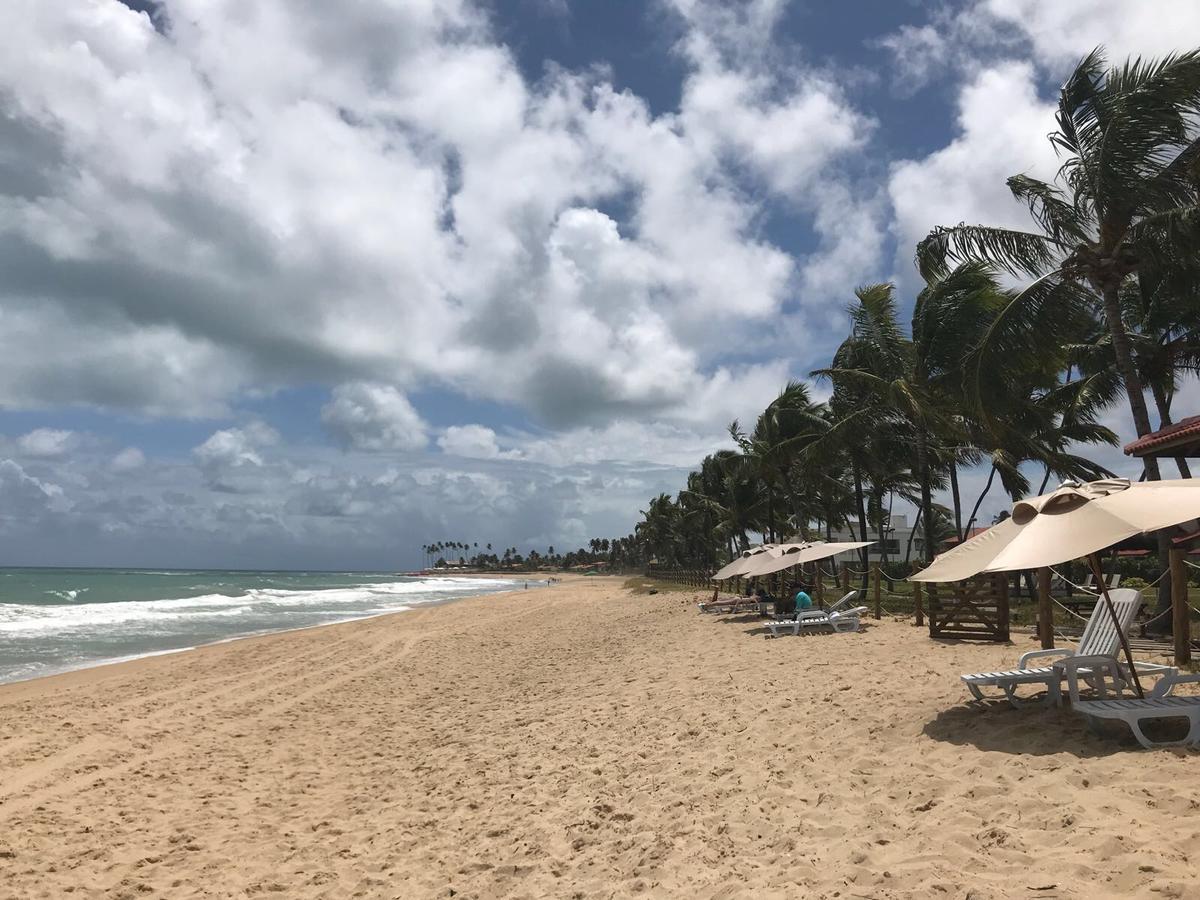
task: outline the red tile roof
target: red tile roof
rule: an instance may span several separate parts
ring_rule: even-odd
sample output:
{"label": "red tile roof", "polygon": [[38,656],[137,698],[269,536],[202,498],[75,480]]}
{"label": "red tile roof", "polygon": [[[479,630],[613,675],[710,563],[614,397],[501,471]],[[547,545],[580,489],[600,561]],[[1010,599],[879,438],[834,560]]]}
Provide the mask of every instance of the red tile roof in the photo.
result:
{"label": "red tile roof", "polygon": [[1191,416],[1176,423],[1143,436],[1124,446],[1125,455],[1136,456],[1143,456],[1158,448],[1191,439],[1200,440],[1200,416]]}

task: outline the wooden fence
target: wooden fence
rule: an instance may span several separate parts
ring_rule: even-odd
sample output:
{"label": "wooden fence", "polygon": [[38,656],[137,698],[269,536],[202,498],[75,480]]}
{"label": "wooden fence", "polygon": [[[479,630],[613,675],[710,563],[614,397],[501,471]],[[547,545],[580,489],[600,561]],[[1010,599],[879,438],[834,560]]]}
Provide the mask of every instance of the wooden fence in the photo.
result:
{"label": "wooden fence", "polygon": [[648,568],[645,573],[645,578],[672,582],[696,588],[712,588],[716,585],[711,579],[712,573],[706,570],[667,568],[654,566]]}
{"label": "wooden fence", "polygon": [[1007,642],[1010,638],[1009,584],[1008,575],[984,575],[961,582],[924,584],[929,621],[930,638],[951,638],[1000,642]]}

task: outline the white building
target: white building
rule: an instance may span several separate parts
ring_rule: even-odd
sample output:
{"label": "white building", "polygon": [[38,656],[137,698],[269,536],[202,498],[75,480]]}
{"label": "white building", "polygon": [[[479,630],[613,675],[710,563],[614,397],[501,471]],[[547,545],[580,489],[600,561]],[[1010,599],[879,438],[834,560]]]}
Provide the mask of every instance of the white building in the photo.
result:
{"label": "white building", "polygon": [[[869,562],[882,562],[885,558],[890,562],[903,561],[907,554],[911,560],[923,558],[924,540],[920,534],[913,536],[913,529],[905,515],[894,514],[884,526],[884,533],[880,534],[873,523],[867,523],[867,540],[877,542],[867,548]],[[852,521],[853,533],[844,529],[832,531],[832,541],[837,542],[861,541],[861,532],[857,520]],[[860,558],[858,552],[851,554],[842,554],[835,558],[839,562],[847,562],[853,565]],[[910,537],[912,541],[911,553],[907,553]]]}

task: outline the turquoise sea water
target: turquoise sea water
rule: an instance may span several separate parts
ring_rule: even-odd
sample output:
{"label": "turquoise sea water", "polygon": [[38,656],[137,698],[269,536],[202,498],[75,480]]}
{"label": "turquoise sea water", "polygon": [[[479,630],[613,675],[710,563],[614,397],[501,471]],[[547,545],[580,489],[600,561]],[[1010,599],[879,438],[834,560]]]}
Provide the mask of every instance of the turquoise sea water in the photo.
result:
{"label": "turquoise sea water", "polygon": [[461,577],[416,577],[385,573],[267,572],[193,570],[36,569],[0,568],[0,682],[19,680],[109,661],[178,650],[237,637],[366,617],[477,594],[524,588],[526,581]]}

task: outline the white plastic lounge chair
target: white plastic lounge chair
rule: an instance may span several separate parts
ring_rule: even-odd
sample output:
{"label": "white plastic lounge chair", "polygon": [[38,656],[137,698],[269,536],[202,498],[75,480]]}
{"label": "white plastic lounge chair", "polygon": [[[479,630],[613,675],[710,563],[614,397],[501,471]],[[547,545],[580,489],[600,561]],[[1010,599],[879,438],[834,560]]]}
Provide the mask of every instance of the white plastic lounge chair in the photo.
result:
{"label": "white plastic lounge chair", "polygon": [[[797,623],[802,615],[821,619],[820,624],[828,624],[828,614],[836,613],[842,616],[857,615],[866,609],[865,607],[852,611],[845,608],[846,604],[858,595],[859,590],[851,590],[831,606],[827,608],[813,608],[805,610],[799,610],[794,615],[778,618],[766,624],[771,631],[773,636],[789,633],[794,635],[798,634],[802,626]],[[843,624],[843,630],[850,630],[848,622]]]}
{"label": "white plastic lounge chair", "polygon": [[734,598],[714,601],[701,602],[697,604],[701,613],[709,613],[735,612],[741,609],[752,609],[759,610],[761,606],[760,602],[756,596],[748,597],[739,596]]}
{"label": "white plastic lounge chair", "polygon": [[[1056,670],[1053,665],[1029,667],[1031,660],[1049,661],[1053,658],[1071,658],[1078,677],[1098,690],[1103,691],[1102,673],[1098,675],[1082,664],[1089,659],[1103,667],[1110,660],[1115,661],[1120,647],[1120,637],[1102,597],[1095,606],[1075,651],[1065,648],[1031,651],[1020,656],[1017,670],[966,674],[960,677],[976,700],[987,700],[979,688],[987,686],[1000,687],[1011,704],[1019,708],[1030,705],[1031,701],[1018,698],[1015,690],[1022,685],[1043,685],[1046,689],[1045,706],[1061,704],[1061,683],[1066,674],[1061,667]],[[1127,633],[1142,602],[1141,592],[1130,589],[1118,589],[1109,592],[1123,631]]]}
{"label": "white plastic lounge chair", "polygon": [[[766,623],[773,636],[784,634],[798,635],[803,631],[812,631],[829,629],[837,633],[857,632],[860,628],[860,615],[869,608],[859,607],[826,610],[813,608],[799,611],[794,618],[779,619]],[[846,598],[837,603],[838,607]]]}
{"label": "white plastic lounge chair", "polygon": [[868,611],[869,607],[861,606],[847,609],[830,611],[824,615],[821,611],[809,611],[798,618],[799,631],[811,631],[829,628],[836,633],[845,633],[858,632],[861,626],[860,619],[861,614]]}
{"label": "white plastic lounge chair", "polygon": [[[1200,696],[1169,696],[1177,684],[1200,682],[1200,674],[1181,675],[1168,674],[1160,679],[1145,699],[1126,698],[1080,701],[1073,704],[1073,710],[1087,716],[1090,727],[1096,731],[1100,719],[1113,719],[1126,722],[1134,736],[1144,748],[1193,745],[1200,746]],[[1147,719],[1186,718],[1190,728],[1184,738],[1174,741],[1151,741],[1142,730],[1141,723]]]}
{"label": "white plastic lounge chair", "polygon": [[1108,583],[1107,585],[1110,591],[1118,587],[1122,577],[1121,573],[1113,573],[1108,578]]}
{"label": "white plastic lounge chair", "polygon": [[845,606],[854,598],[858,595],[859,591],[857,590],[851,590],[835,603],[827,608],[828,612],[842,611]]}

